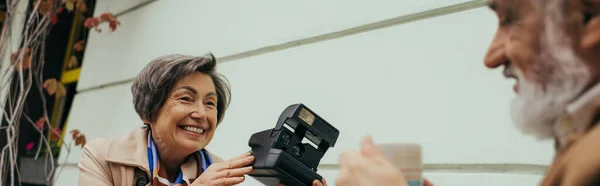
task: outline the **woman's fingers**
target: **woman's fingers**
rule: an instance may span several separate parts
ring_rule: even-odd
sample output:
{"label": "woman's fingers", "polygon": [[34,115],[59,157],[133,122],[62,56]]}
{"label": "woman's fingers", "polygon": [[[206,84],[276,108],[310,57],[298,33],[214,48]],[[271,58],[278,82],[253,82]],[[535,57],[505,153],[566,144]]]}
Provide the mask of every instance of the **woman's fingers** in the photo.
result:
{"label": "woman's fingers", "polygon": [[312,186],[323,186],[323,185],[320,181],[316,180],[314,180],[312,184]]}
{"label": "woman's fingers", "polygon": [[254,161],[254,156],[249,156],[238,159],[234,159],[223,162],[222,163],[214,164],[212,164],[216,166],[213,168],[217,171],[219,171],[227,169],[233,169],[243,167],[248,165]]}
{"label": "woman's fingers", "polygon": [[223,162],[211,164],[208,169],[201,175],[201,179],[194,181],[200,184],[219,185],[227,186],[232,185],[238,184],[244,181],[246,175],[250,173],[253,169],[252,166],[247,166],[254,161],[254,156],[252,156],[250,152],[248,152],[236,157]]}
{"label": "woman's fingers", "polygon": [[214,180],[215,185],[229,186],[232,185],[238,184],[244,181],[245,177],[223,177],[225,178],[220,178],[216,180]]}
{"label": "woman's fingers", "polygon": [[216,178],[229,177],[235,177],[244,176],[252,171],[252,167],[241,167],[243,168],[229,169],[223,170],[219,172],[218,171],[215,175]]}
{"label": "woman's fingers", "polygon": [[201,175],[198,179],[194,181],[194,184],[201,185],[218,185],[227,186],[239,184],[245,180],[245,175],[249,174],[253,170],[253,166],[247,166],[254,161],[254,156],[252,156],[250,152],[248,152],[236,157],[228,160],[224,162],[215,163],[209,166],[207,170],[203,173]]}
{"label": "woman's fingers", "polygon": [[247,157],[253,154],[250,152],[246,152],[236,157],[229,159],[230,160],[243,159],[241,158]]}

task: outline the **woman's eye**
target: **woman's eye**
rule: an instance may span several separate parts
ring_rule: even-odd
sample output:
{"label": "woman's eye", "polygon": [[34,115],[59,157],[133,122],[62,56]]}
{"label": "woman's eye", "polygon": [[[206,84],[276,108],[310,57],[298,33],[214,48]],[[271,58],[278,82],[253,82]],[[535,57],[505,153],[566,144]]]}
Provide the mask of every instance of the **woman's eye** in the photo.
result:
{"label": "woman's eye", "polygon": [[208,105],[212,106],[216,106],[217,105],[213,102],[207,102]]}
{"label": "woman's eye", "polygon": [[183,97],[179,99],[185,101],[186,101],[190,102],[194,100],[193,99],[189,97]]}

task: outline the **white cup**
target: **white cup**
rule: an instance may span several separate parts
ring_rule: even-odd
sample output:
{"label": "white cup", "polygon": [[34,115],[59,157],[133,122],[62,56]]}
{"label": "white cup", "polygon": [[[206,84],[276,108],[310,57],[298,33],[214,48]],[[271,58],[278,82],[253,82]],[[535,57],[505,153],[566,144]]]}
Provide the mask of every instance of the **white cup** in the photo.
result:
{"label": "white cup", "polygon": [[385,144],[377,144],[383,151],[385,155],[390,161],[392,164],[402,171],[407,181],[409,186],[423,186],[423,180],[422,171],[423,167],[422,160],[422,149],[419,144],[411,143],[387,143]]}

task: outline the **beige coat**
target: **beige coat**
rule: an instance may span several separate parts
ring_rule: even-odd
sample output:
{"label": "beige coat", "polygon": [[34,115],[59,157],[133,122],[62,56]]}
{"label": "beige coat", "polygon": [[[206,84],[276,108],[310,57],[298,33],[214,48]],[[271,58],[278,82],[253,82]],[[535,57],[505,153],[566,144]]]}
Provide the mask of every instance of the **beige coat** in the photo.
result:
{"label": "beige coat", "polygon": [[[83,149],[82,157],[78,165],[80,170],[78,186],[106,186],[110,185],[119,186],[128,186],[149,185],[150,176],[147,152],[147,139],[148,129],[145,127],[139,127],[121,138],[101,139],[96,139],[89,141]],[[181,166],[183,174],[189,178],[197,178],[197,172],[195,158],[190,158],[185,164]],[[210,155],[214,162],[222,162],[222,159],[209,152]]]}
{"label": "beige coat", "polygon": [[591,186],[600,185],[600,123],[600,93],[600,83],[589,90],[568,106],[565,114],[559,118],[554,128],[556,136],[556,155],[553,162],[541,184],[543,186]]}

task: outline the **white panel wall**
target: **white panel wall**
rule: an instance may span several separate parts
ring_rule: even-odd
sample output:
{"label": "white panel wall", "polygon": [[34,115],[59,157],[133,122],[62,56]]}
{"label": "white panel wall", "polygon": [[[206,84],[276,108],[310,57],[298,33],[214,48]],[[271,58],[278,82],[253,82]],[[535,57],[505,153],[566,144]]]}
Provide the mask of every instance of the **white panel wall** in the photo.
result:
{"label": "white panel wall", "polygon": [[[290,104],[304,103],[342,131],[337,146],[330,150],[322,161],[328,167],[335,167],[339,153],[348,148],[358,148],[359,138],[365,135],[373,135],[377,143],[394,142],[415,142],[423,145],[425,164],[537,164],[544,165],[549,163],[553,154],[550,142],[539,142],[529,137],[522,136],[512,125],[509,118],[509,103],[513,95],[510,82],[503,79],[500,70],[486,70],[482,63],[483,55],[494,34],[496,19],[492,12],[483,7],[473,10],[396,26],[355,35],[222,63],[218,69],[229,78],[233,89],[233,101],[224,121],[208,148],[224,158],[232,157],[248,150],[247,141],[251,134],[274,126],[281,111]],[[84,91],[77,95],[70,115],[68,130],[78,128],[89,138],[120,136],[141,124],[131,105],[130,79],[150,60],[163,54],[176,53],[199,55],[210,49],[220,57],[266,46],[340,30],[350,27],[451,4],[459,1],[367,1],[301,2],[289,2],[231,3],[216,1],[171,1],[161,0],[121,16],[123,26],[117,32],[109,34],[93,34],[88,46],[79,89]],[[442,171],[427,170],[426,176],[438,185],[533,185],[540,180],[540,174],[500,173]],[[60,177],[60,185],[76,185],[77,170],[76,165],[80,156],[79,150],[74,150],[69,157],[61,157],[70,164]],[[334,168],[319,171],[333,186],[337,172]],[[156,22],[170,22],[172,26],[156,26]],[[85,89],[110,84],[105,88],[87,90]],[[258,185],[251,178],[245,185]],[[115,86],[109,83],[126,81]],[[274,11],[265,8],[276,7]]]}
{"label": "white panel wall", "polygon": [[[236,2],[217,0],[160,0],[126,14],[119,18],[122,24],[116,33],[111,33],[106,30],[99,34],[92,31],[86,51],[83,68],[77,90],[100,86],[104,84],[133,78],[136,74],[148,61],[161,55],[177,52],[194,54],[210,50],[218,56],[224,56],[266,46],[341,30],[399,16],[467,1],[468,0],[430,0],[408,1],[382,0],[361,1],[355,0],[337,0],[323,1],[317,0],[291,1],[269,0]],[[113,0],[108,5],[123,4]],[[105,11],[101,4],[97,11]],[[129,7],[131,3],[122,6]]]}
{"label": "white panel wall", "polygon": [[[244,152],[250,132],[273,127],[280,113],[287,105],[302,102],[340,129],[339,148],[333,148],[325,158],[325,163],[335,163],[338,153],[346,148],[358,147],[360,137],[368,134],[375,135],[375,142],[396,142],[403,141],[418,142],[424,146],[425,161],[429,163],[521,163],[544,164],[551,159],[550,143],[542,145],[530,138],[524,137],[516,131],[510,122],[508,104],[513,95],[510,82],[504,80],[500,71],[489,71],[484,68],[482,61],[486,46],[492,38],[495,25],[493,14],[485,8],[474,10],[398,26],[345,38],[225,63],[220,66],[220,71],[228,76],[233,88],[233,101],[220,133],[212,144],[218,153],[232,155]],[[220,144],[228,144],[229,148],[218,148]],[[239,136],[239,138],[221,137],[226,135]],[[478,25],[473,28],[458,25]]]}

